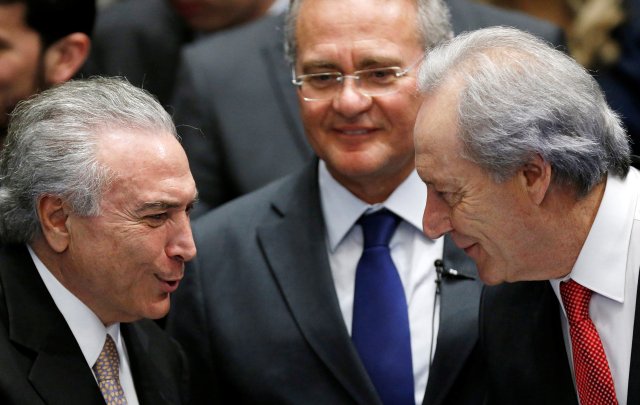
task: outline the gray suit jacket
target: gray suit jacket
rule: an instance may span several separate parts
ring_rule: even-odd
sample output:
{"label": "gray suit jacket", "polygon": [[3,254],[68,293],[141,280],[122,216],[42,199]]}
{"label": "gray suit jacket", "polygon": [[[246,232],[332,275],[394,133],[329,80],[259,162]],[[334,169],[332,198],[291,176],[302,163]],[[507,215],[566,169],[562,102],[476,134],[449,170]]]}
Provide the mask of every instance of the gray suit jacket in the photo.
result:
{"label": "gray suit jacket", "polygon": [[161,104],[166,105],[170,101],[176,77],[181,47],[192,40],[193,34],[190,29],[171,7],[168,0],[120,0],[98,13],[92,37],[92,45],[90,55],[82,71],[83,76],[97,75],[124,76],[133,84],[149,91],[158,97]]}
{"label": "gray suit jacket", "polygon": [[[227,403],[284,404],[354,404],[373,405],[381,403],[352,343],[343,320],[333,282],[325,244],[325,226],[321,210],[317,177],[317,161],[313,160],[300,171],[211,212],[194,223],[194,235],[199,253],[196,259],[189,263],[181,286],[172,298],[172,308],[167,325],[168,329],[183,345],[191,362],[194,385],[192,395],[204,404],[215,398]],[[437,345],[424,400],[424,404],[481,404],[484,391],[484,377],[479,368],[477,317],[481,284],[476,278],[476,267],[447,238],[444,250],[445,266],[457,269],[461,276],[444,278],[442,282],[440,322]],[[429,353],[414,353],[414,356],[429,356]]]}
{"label": "gray suit jacket", "polygon": [[[253,190],[300,167],[312,157],[312,151],[307,143],[301,123],[295,88],[291,83],[291,70],[284,57],[282,41],[283,16],[268,16],[256,22],[207,37],[184,48],[171,109],[175,110],[174,119],[181,135],[200,194],[200,206],[196,208],[195,216],[226,201]],[[449,0],[454,30],[458,32],[499,24],[510,25],[530,31],[556,44],[564,43],[559,28],[523,15],[463,0]]]}
{"label": "gray suit jacket", "polygon": [[[96,405],[105,403],[99,388],[77,342],[42,281],[25,246],[8,244],[0,247],[0,362],[2,369],[0,373],[0,404]],[[188,372],[186,358],[176,342],[171,339],[152,321],[145,320],[121,325],[123,337],[126,343],[136,393],[141,404],[179,404],[188,402]]]}

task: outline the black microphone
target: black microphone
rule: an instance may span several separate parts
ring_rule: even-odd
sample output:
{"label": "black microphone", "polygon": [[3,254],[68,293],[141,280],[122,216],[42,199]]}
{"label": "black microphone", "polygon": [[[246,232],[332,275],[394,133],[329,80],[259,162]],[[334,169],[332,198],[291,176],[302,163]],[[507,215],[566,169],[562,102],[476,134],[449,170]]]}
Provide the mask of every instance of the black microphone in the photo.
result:
{"label": "black microphone", "polygon": [[462,274],[459,271],[452,268],[446,268],[442,259],[437,259],[434,263],[437,275],[436,282],[439,285],[441,281],[441,277],[455,279],[470,279],[472,278]]}

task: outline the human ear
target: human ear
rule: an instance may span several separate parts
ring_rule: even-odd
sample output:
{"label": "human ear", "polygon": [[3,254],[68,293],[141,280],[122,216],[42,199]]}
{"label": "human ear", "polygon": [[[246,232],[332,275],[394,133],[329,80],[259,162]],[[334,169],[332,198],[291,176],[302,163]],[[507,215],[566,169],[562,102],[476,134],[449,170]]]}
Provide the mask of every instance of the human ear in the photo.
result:
{"label": "human ear", "polygon": [[67,224],[68,215],[67,210],[61,198],[53,196],[44,196],[39,199],[37,207],[37,213],[40,221],[42,233],[46,241],[52,250],[58,253],[64,252],[67,248],[69,244],[69,232]]}
{"label": "human ear", "polygon": [[44,57],[44,74],[45,80],[48,85],[53,85],[61,83],[71,79],[82,66],[88,57],[90,48],[90,39],[86,34],[80,33],[72,33],[60,39],[47,48]]}
{"label": "human ear", "polygon": [[532,157],[529,162],[525,164],[520,168],[519,173],[522,179],[524,187],[529,197],[536,205],[540,205],[544,199],[551,185],[552,170],[551,165],[539,154],[537,154]]}

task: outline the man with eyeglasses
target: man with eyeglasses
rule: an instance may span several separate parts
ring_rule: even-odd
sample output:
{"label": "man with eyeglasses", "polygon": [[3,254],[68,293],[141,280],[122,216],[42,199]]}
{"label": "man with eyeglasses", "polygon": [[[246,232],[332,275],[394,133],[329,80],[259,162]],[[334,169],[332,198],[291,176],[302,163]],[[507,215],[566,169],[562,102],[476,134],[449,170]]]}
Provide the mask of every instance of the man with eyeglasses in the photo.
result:
{"label": "man with eyeglasses", "polygon": [[182,343],[191,359],[194,397],[209,403],[213,397],[226,403],[295,404],[464,404],[483,403],[484,380],[477,355],[477,317],[480,287],[473,264],[446,238],[431,240],[423,235],[421,221],[427,191],[415,172],[412,132],[420,101],[416,89],[416,68],[425,50],[452,35],[446,6],[439,0],[300,0],[290,3],[286,39],[306,135],[318,158],[296,173],[207,214],[194,224],[194,235],[200,254],[187,271],[173,304],[167,328]]}
{"label": "man with eyeglasses", "polygon": [[[296,91],[291,84],[290,68],[284,57],[283,37],[284,15],[271,15],[242,26],[202,38],[183,48],[171,106],[174,119],[179,128],[199,192],[199,201],[192,214],[192,219],[230,200],[255,190],[302,167],[312,158],[313,152],[306,139],[300,117]],[[558,46],[563,43],[561,30],[555,26],[520,13],[469,0],[445,0],[450,12],[454,33],[496,25],[512,26],[532,33]],[[259,147],[260,154],[253,153]]]}

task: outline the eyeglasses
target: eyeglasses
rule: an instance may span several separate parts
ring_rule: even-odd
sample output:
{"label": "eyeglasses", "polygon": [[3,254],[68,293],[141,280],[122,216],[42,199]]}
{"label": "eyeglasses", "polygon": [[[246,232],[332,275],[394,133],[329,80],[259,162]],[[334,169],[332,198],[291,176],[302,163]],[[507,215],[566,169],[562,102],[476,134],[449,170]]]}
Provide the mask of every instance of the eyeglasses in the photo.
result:
{"label": "eyeglasses", "polygon": [[361,70],[353,72],[353,74],[347,75],[337,72],[327,72],[307,74],[295,76],[295,71],[292,71],[292,83],[297,86],[302,96],[305,101],[314,101],[332,99],[340,90],[346,78],[352,78],[354,81],[359,92],[364,95],[369,96],[380,96],[395,93],[400,89],[399,83],[401,78],[405,76],[413,69],[417,66],[422,59],[421,57],[407,68],[403,69],[399,67],[387,67]]}

